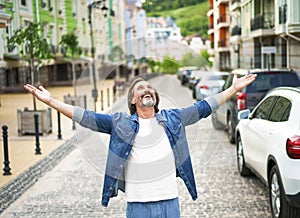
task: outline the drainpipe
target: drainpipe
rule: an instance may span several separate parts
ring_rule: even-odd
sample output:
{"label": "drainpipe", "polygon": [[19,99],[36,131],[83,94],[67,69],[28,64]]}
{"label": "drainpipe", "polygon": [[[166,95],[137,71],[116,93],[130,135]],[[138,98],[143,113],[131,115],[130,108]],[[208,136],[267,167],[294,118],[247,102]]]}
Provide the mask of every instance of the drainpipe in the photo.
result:
{"label": "drainpipe", "polygon": [[300,38],[295,36],[296,35],[291,35],[293,34],[289,33],[288,28],[289,22],[289,18],[286,22],[286,35],[298,41],[300,41]]}
{"label": "drainpipe", "polygon": [[40,21],[39,7],[39,2],[40,1],[36,0],[36,13],[37,23],[41,22]]}
{"label": "drainpipe", "polygon": [[[264,67],[264,56],[261,52],[261,69],[265,68]],[[262,37],[259,37],[259,41],[261,45],[261,50],[263,46],[263,42]]]}
{"label": "drainpipe", "polygon": [[286,46],[287,50],[286,48],[286,55],[287,67],[289,70],[290,66],[290,48],[289,50],[290,46],[289,39],[284,36],[280,35],[280,37],[284,39],[286,42]]}

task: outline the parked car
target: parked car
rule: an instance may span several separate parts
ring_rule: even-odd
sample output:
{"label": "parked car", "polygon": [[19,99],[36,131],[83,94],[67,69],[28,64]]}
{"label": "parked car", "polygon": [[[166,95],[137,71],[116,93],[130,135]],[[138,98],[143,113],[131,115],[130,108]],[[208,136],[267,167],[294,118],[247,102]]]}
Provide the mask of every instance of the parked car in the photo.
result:
{"label": "parked car", "polygon": [[217,110],[213,112],[211,117],[212,123],[215,129],[226,129],[229,141],[234,144],[235,140],[235,130],[237,123],[237,117],[238,111],[246,109],[252,110],[259,102],[265,95],[268,91],[274,88],[281,86],[285,86],[296,87],[300,86],[300,80],[298,75],[296,71],[290,70],[244,70],[240,69],[232,71],[232,72],[226,80],[222,90],[229,88],[232,84],[233,77],[234,73],[237,73],[239,77],[251,73],[256,73],[257,77],[255,81],[245,88],[239,92],[224,104],[220,106]]}
{"label": "parked car", "polygon": [[236,128],[236,138],[237,164],[240,175],[247,176],[254,173],[265,182],[269,190],[271,208],[272,216],[277,218],[296,217],[300,217],[300,112],[300,88],[281,87],[275,89],[268,93],[264,99],[257,105],[251,113],[249,109],[245,110],[239,112],[238,117],[240,120]]}
{"label": "parked car", "polygon": [[206,75],[210,73],[207,71],[199,70],[196,70],[192,71],[190,76],[189,79],[188,86],[192,91],[194,88],[201,79],[202,81],[202,78]]}
{"label": "parked car", "polygon": [[179,72],[178,73],[178,77],[180,80],[182,85],[184,85],[188,83],[189,82],[189,78],[191,74],[192,71],[197,70],[197,67],[195,66],[187,66],[189,67],[184,67],[180,68]]}
{"label": "parked car", "polygon": [[195,90],[194,88],[195,94],[196,101],[197,100],[201,100],[209,96],[216,94],[221,91],[223,84],[224,86],[225,81],[229,75],[229,73],[227,72],[211,72],[211,73],[204,75],[199,82],[195,85]]}

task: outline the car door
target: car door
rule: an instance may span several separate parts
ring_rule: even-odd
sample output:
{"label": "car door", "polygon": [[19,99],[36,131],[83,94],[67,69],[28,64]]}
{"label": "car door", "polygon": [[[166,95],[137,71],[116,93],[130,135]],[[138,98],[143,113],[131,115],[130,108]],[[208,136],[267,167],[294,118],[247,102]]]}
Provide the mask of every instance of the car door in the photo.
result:
{"label": "car door", "polygon": [[257,107],[254,110],[251,114],[250,119],[246,127],[244,135],[244,153],[246,160],[251,166],[255,170],[259,173],[262,173],[264,169],[263,164],[265,159],[265,155],[268,151],[268,130],[270,127],[270,123],[268,120],[271,111],[278,97],[276,96],[271,96],[267,98]]}

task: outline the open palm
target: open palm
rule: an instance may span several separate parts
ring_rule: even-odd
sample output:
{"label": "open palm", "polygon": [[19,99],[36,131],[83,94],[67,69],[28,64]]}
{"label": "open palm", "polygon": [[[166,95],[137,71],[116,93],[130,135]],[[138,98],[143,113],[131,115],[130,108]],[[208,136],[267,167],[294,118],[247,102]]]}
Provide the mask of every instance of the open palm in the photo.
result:
{"label": "open palm", "polygon": [[27,85],[24,85],[24,88],[35,96],[36,98],[45,103],[49,103],[51,100],[51,93],[48,91],[42,86],[40,86],[37,88],[29,84],[25,84]]}
{"label": "open palm", "polygon": [[257,75],[258,74],[249,74],[244,76],[240,78],[237,77],[237,74],[234,74],[232,85],[233,85],[234,89],[238,91],[241,90],[247,86],[254,81]]}

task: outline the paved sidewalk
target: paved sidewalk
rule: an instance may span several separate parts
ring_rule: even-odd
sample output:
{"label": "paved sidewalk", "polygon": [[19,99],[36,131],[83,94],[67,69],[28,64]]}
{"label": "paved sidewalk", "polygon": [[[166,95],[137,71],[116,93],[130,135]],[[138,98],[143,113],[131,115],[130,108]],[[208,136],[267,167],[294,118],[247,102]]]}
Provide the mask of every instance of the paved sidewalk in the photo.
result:
{"label": "paved sidewalk", "polygon": [[[0,150],[0,162],[1,166],[0,181],[0,213],[28,188],[36,182],[42,175],[53,167],[74,149],[74,143],[77,139],[75,135],[77,131],[73,129],[73,124],[70,119],[61,114],[61,129],[62,139],[58,139],[58,129],[57,110],[51,110],[52,120],[52,133],[41,135],[39,138],[40,143],[41,155],[35,155],[36,144],[35,135],[18,135],[18,127],[17,110],[21,108],[22,112],[26,106],[29,110],[33,110],[33,98],[31,94],[27,93],[21,94],[0,94],[0,129],[1,133]],[[98,85],[100,94],[102,93],[103,101],[98,101],[97,106],[97,111],[105,111],[109,110],[108,95],[106,92],[110,92],[110,102],[112,100],[114,80],[107,80],[105,81],[100,81]],[[11,175],[4,176],[4,162],[3,133],[2,126],[8,126],[8,138],[9,164]],[[53,97],[64,102],[64,96],[73,95],[74,91],[72,86],[50,87],[48,89],[51,93]],[[79,81],[76,87],[78,96],[83,95],[87,95],[87,108],[93,110],[93,100],[91,97],[91,89],[90,85],[83,81]],[[47,109],[48,106],[36,100],[37,110]],[[102,102],[106,104],[99,107]]]}
{"label": "paved sidewalk", "polygon": [[[2,137],[2,125],[8,125],[8,145],[10,166],[12,175],[7,176],[3,176],[4,159],[3,148],[3,139],[1,136],[0,148],[0,161],[1,165],[0,184],[0,188],[7,184],[36,163],[48,155],[69,139],[73,137],[75,131],[72,130],[72,121],[62,115],[61,116],[61,127],[63,140],[58,140],[57,137],[58,131],[57,112],[52,109],[52,133],[40,137],[40,141],[41,155],[35,155],[35,151],[36,143],[34,135],[30,135],[18,136],[17,109],[23,110],[26,106],[29,110],[33,110],[33,99],[31,95],[27,93],[22,94],[1,94],[0,97],[1,100],[0,115],[1,135]],[[61,87],[59,88],[51,88],[49,89],[54,97],[60,100],[63,100],[63,96],[73,92],[71,87]],[[46,109],[47,106],[37,101],[37,109]]]}

